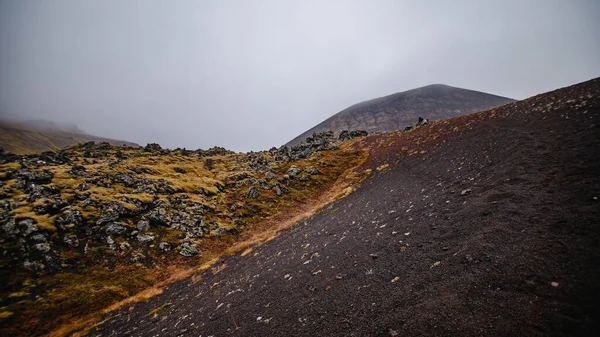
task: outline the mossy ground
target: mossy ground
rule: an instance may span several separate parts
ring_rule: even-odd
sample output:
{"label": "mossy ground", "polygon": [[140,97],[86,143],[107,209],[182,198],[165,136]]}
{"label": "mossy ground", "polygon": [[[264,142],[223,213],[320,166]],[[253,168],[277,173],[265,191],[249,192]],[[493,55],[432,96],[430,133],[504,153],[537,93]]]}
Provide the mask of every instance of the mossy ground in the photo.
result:
{"label": "mossy ground", "polygon": [[[315,167],[321,172],[304,181],[289,178],[286,192],[279,196],[272,190],[261,190],[257,199],[247,198],[248,185],[230,185],[222,191],[218,186],[225,186],[230,175],[244,173],[255,179],[264,179],[264,173],[250,169],[244,159],[245,154],[228,154],[209,157],[186,156],[175,153],[164,155],[133,150],[118,150],[130,158],[116,162],[117,149],[105,150],[102,157],[90,159],[78,155],[72,164],[84,166],[88,172],[113,177],[119,173],[132,174],[135,170],[135,177],[156,180],[163,179],[175,192],[169,196],[145,193],[135,193],[132,188],[113,183],[110,187],[91,186],[85,192],[97,203],[118,203],[131,210],[136,209],[131,200],[147,203],[170,198],[184,197],[189,201],[205,205],[211,209],[203,220],[217,223],[224,228],[237,230],[223,236],[209,235],[197,240],[199,257],[182,258],[175,249],[167,253],[159,251],[155,244],[132,246],[140,258],[136,263],[126,259],[123,252],[109,250],[103,245],[89,241],[84,254],[83,243],[76,249],[64,249],[60,252],[61,272],[35,275],[23,272],[14,272],[9,269],[11,261],[2,261],[2,279],[6,281],[0,294],[0,334],[9,336],[45,334],[86,317],[97,317],[105,308],[173,278],[174,272],[184,270],[203,270],[202,266],[222,255],[235,253],[274,236],[280,223],[291,216],[293,210],[304,205],[312,205],[313,201],[337,184],[357,182],[363,177],[352,169],[364,163],[366,152],[358,150],[356,139],[342,144],[337,150],[318,152],[303,160],[272,165],[270,170],[282,179],[292,165],[300,169]],[[59,235],[53,222],[56,215],[39,215],[32,211],[34,206],[44,204],[45,200],[38,200],[35,204],[26,201],[24,192],[11,188],[13,181],[7,179],[3,187],[17,206],[12,215],[34,219],[40,229],[52,239]],[[48,185],[60,191],[60,197],[71,203],[79,193],[78,188],[86,179],[70,175],[71,164],[43,167],[55,173],[52,183]],[[161,241],[176,247],[183,237],[182,232],[167,227],[151,229]],[[102,213],[99,209],[74,202],[71,207],[82,212],[84,221],[93,222]],[[16,164],[0,165],[0,175],[20,169]],[[123,222],[134,227],[134,218]],[[267,232],[259,241],[253,238]],[[234,221],[243,218],[243,226]],[[73,330],[67,329],[57,333],[64,334]],[[18,298],[9,294],[24,293]],[[78,322],[72,329],[82,328]],[[232,205],[236,205],[236,212],[231,211]],[[10,244],[5,238],[2,245]]]}

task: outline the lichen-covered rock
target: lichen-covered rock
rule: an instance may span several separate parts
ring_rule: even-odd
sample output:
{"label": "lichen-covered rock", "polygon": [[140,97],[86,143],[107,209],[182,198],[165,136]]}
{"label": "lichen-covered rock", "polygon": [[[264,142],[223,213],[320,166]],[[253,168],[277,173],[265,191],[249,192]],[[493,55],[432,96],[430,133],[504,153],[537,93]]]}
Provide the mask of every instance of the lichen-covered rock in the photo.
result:
{"label": "lichen-covered rock", "polygon": [[143,219],[139,221],[138,222],[136,226],[136,227],[138,231],[144,231],[149,229],[150,227],[150,222],[147,220],[143,220]]}
{"label": "lichen-covered rock", "polygon": [[30,262],[29,260],[25,260],[23,264],[24,269],[31,271],[40,271],[44,269],[45,267],[43,264],[37,261]]}
{"label": "lichen-covered rock", "polygon": [[102,225],[111,222],[115,221],[122,217],[127,217],[133,214],[132,212],[124,207],[121,203],[114,202],[103,204],[99,204],[98,207],[102,211],[96,222],[97,225]]}
{"label": "lichen-covered rock", "polygon": [[272,190],[275,192],[277,196],[281,196],[282,195],[282,191],[280,187],[278,186],[280,185],[276,185],[272,187]]}
{"label": "lichen-covered rock", "polygon": [[52,181],[53,177],[53,173],[47,170],[39,171],[31,171],[26,169],[22,169],[17,172],[16,177],[17,179],[26,183],[33,183],[41,185],[48,184]]}
{"label": "lichen-covered rock", "polygon": [[179,254],[186,257],[190,257],[194,256],[198,254],[198,250],[196,245],[192,242],[188,241],[184,241],[181,246],[181,250],[180,250]]}
{"label": "lichen-covered rock", "polygon": [[79,246],[79,241],[76,235],[72,234],[68,234],[63,237],[63,241],[68,247],[73,248],[74,248]]}
{"label": "lichen-covered rock", "polygon": [[136,237],[139,242],[144,243],[148,243],[153,241],[154,240],[154,236],[147,234],[138,234],[137,237]]}
{"label": "lichen-covered rock", "polygon": [[16,223],[14,219],[9,219],[2,227],[3,231],[5,232],[7,236],[12,237],[17,236],[15,235],[19,234],[19,230],[17,228]]}
{"label": "lichen-covered rock", "polygon": [[57,228],[64,231],[68,230],[75,227],[79,227],[83,224],[83,220],[82,215],[80,211],[68,208],[63,210],[63,211],[59,216],[55,218],[54,222]]}
{"label": "lichen-covered rock", "polygon": [[161,151],[162,149],[162,148],[159,144],[155,143],[149,143],[144,147],[144,151],[146,152]]}
{"label": "lichen-covered rock", "polygon": [[42,243],[47,242],[47,238],[44,234],[40,233],[36,233],[38,234],[33,234],[30,238],[31,241],[38,243]]}
{"label": "lichen-covered rock", "polygon": [[259,193],[257,188],[256,187],[252,187],[248,190],[247,195],[248,197],[254,199],[256,199],[258,197]]}
{"label": "lichen-covered rock", "polygon": [[19,232],[23,237],[27,237],[28,236],[32,233],[37,232],[39,229],[37,225],[35,224],[33,219],[29,218],[23,218],[21,219],[17,219],[16,222],[16,227]]}
{"label": "lichen-covered rock", "polygon": [[294,166],[291,166],[286,172],[286,173],[290,178],[294,178],[300,173],[300,169]]}
{"label": "lichen-covered rock", "polygon": [[115,236],[119,236],[124,235],[127,231],[127,227],[123,226],[121,223],[115,222],[113,222],[106,225],[105,229],[105,233],[110,236],[114,235]]}
{"label": "lichen-covered rock", "polygon": [[340,141],[344,141],[359,137],[367,136],[369,132],[362,130],[354,130],[352,131],[344,130],[339,134],[338,138]]}
{"label": "lichen-covered rock", "polygon": [[119,183],[127,187],[134,187],[137,185],[137,181],[132,175],[120,172],[115,174],[114,178],[114,182]]}
{"label": "lichen-covered rock", "polygon": [[318,168],[313,167],[309,167],[304,170],[309,173],[311,175],[317,175],[321,174],[320,170],[316,169]]}
{"label": "lichen-covered rock", "polygon": [[68,205],[67,201],[66,201],[60,197],[54,197],[43,204],[35,206],[31,209],[37,214],[53,214],[51,215],[58,213],[60,210]]}
{"label": "lichen-covered rock", "polygon": [[428,124],[429,120],[427,119],[421,118],[423,117],[418,117],[418,121],[416,125],[418,128],[418,126],[422,126]]}
{"label": "lichen-covered rock", "polygon": [[214,231],[217,236],[221,236],[225,234],[227,233],[225,232],[227,232],[225,228],[221,227],[216,227],[214,230]]}
{"label": "lichen-covered rock", "polygon": [[38,243],[34,245],[33,244],[33,248],[38,251],[44,253],[46,253],[50,251],[50,245],[47,243]]}

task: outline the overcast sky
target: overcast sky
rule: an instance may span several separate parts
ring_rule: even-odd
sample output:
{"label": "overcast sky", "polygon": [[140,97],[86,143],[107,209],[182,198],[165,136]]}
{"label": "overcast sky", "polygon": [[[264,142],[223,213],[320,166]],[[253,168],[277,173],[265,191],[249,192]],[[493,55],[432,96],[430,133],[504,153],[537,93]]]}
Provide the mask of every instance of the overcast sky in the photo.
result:
{"label": "overcast sky", "polygon": [[141,143],[157,142],[166,147],[206,148],[216,145],[239,151],[258,150],[280,145],[339,111],[357,102],[433,83],[442,83],[520,99],[539,93],[600,76],[600,0],[433,1],[334,1],[184,0],[48,1],[0,0],[0,112],[1,116],[72,122],[91,134]]}

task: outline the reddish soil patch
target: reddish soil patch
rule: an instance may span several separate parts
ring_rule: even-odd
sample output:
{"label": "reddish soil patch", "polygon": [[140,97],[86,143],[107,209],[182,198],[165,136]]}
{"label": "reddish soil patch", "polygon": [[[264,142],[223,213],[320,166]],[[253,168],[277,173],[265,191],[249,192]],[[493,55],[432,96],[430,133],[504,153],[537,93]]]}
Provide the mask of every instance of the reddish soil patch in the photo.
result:
{"label": "reddish soil patch", "polygon": [[108,321],[89,334],[105,336],[386,336],[392,330],[403,336],[596,336],[600,330],[600,270],[600,137],[600,80],[594,80],[489,111],[437,123],[409,132],[368,137],[365,143],[373,150],[368,164],[372,169],[387,163],[389,168],[377,171],[351,195],[332,204],[247,255],[224,258],[217,273],[206,272],[199,282],[181,281],[171,286],[155,299],[112,314]]}

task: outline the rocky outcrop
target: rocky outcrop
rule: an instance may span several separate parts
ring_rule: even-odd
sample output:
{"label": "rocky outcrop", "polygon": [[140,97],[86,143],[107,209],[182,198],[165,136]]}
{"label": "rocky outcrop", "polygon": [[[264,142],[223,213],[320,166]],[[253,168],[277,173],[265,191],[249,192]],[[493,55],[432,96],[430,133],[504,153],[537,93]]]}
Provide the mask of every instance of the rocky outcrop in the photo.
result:
{"label": "rocky outcrop", "polygon": [[[243,205],[245,201],[285,197],[293,185],[297,189],[304,188],[314,175],[322,174],[314,164],[306,166],[302,163],[318,152],[336,150],[339,143],[355,137],[366,136],[365,131],[345,131],[337,137],[333,132],[315,133],[297,146],[275,148],[265,151],[237,154],[221,147],[214,147],[207,150],[166,149],[155,143],[148,144],[143,148],[117,147],[105,142],[88,142],[63,150],[32,155],[18,156],[0,150],[0,233],[4,242],[13,242],[0,251],[0,259],[17,270],[44,272],[59,270],[64,264],[61,255],[80,254],[81,263],[97,260],[140,262],[151,263],[162,254],[179,254],[188,258],[199,253],[198,238],[226,236],[243,229],[247,218],[253,217],[251,209]],[[221,177],[201,186],[186,185],[187,178],[196,174],[194,166],[184,166],[190,162]],[[232,199],[228,214],[216,209],[215,202]],[[187,158],[178,165],[170,163],[172,159]]]}

